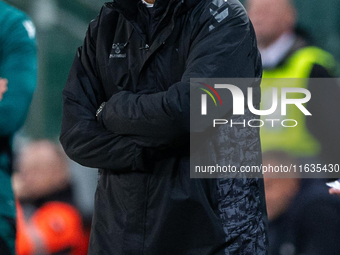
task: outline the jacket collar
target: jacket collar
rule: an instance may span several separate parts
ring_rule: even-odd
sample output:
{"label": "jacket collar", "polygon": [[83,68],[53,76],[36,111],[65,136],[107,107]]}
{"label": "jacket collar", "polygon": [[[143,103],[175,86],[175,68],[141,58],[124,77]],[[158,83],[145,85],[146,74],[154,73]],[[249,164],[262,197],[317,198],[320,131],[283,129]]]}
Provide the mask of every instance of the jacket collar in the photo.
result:
{"label": "jacket collar", "polygon": [[[142,2],[140,0],[114,0],[111,2],[107,2],[105,5],[109,8],[111,8],[115,9],[123,14],[127,19],[131,20],[136,18],[138,11],[138,3]],[[203,0],[156,0],[154,7],[158,13],[164,10],[165,10],[168,5],[173,3],[176,2],[180,2],[184,5],[185,9],[189,9],[197,4]]]}
{"label": "jacket collar", "polygon": [[189,8],[193,7],[198,4],[198,3],[202,1],[203,0],[183,0],[182,3],[183,1],[185,5]]}

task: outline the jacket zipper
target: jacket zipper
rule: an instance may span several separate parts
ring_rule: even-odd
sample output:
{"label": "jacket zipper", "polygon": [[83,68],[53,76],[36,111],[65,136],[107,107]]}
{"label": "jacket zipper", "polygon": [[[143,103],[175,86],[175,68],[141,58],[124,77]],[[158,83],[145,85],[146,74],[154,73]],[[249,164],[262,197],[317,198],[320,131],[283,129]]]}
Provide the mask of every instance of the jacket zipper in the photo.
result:
{"label": "jacket zipper", "polygon": [[[148,50],[146,58],[141,66],[139,73],[140,74],[146,63],[149,59],[156,51],[159,47],[165,43],[165,41],[170,35],[174,28],[175,24],[175,17],[178,10],[181,4],[180,2],[175,8],[174,13],[171,19],[171,24],[169,24],[164,30],[163,29],[164,33],[159,33],[158,35],[153,42],[151,46],[147,44],[145,45],[147,52]],[[164,39],[163,37],[161,41],[159,37],[163,36],[164,34]]]}

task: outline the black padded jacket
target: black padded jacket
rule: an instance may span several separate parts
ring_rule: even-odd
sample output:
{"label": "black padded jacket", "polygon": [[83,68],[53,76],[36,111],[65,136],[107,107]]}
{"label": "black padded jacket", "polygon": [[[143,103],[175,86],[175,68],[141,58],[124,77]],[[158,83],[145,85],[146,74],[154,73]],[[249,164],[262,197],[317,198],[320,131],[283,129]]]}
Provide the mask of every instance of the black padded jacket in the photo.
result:
{"label": "black padded jacket", "polygon": [[[84,43],[78,50],[63,93],[63,116],[60,140],[67,155],[80,164],[99,169],[98,185],[95,197],[95,205],[90,242],[89,254],[143,254],[147,255],[216,254],[266,254],[265,233],[263,221],[264,196],[261,179],[190,179],[188,139],[190,128],[189,86],[190,78],[219,78],[262,77],[261,59],[257,48],[254,30],[243,6],[236,0],[156,0],[152,19],[148,18],[149,13],[139,0],[116,0],[105,5],[96,19],[90,23]],[[221,128],[222,146],[215,149],[228,160],[258,164],[261,160],[261,151],[258,131],[237,130]],[[107,102],[97,119],[96,112],[103,102]],[[225,105],[225,113],[231,112],[232,102]],[[248,118],[254,117],[247,110]],[[259,103],[259,97],[253,100]]]}

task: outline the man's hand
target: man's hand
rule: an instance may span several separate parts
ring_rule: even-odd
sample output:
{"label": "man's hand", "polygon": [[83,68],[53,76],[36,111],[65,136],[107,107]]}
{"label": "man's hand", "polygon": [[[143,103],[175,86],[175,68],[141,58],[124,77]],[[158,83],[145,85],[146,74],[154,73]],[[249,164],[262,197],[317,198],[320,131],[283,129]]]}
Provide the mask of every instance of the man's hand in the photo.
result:
{"label": "man's hand", "polygon": [[330,194],[335,194],[339,196],[340,196],[340,190],[335,188],[330,188],[329,191]]}
{"label": "man's hand", "polygon": [[7,89],[8,80],[6,79],[0,78],[0,101],[2,100],[3,96],[3,94],[7,91],[8,87]]}

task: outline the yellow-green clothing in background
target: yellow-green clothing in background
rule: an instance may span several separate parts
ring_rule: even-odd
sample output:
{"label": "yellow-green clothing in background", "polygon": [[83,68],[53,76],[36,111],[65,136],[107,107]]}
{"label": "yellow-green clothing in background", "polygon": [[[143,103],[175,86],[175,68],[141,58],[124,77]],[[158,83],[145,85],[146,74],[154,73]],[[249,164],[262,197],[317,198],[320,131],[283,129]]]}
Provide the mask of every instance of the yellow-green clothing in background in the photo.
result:
{"label": "yellow-green clothing in background", "polygon": [[[269,109],[271,103],[272,83],[274,82],[274,87],[278,87],[279,98],[281,97],[280,92],[282,87],[295,87],[308,89],[311,92],[312,98],[305,106],[313,115],[307,117],[294,105],[287,105],[287,115],[274,117],[270,119],[295,119],[299,124],[293,128],[284,128],[281,124],[277,124],[273,127],[270,125],[264,126],[261,131],[261,136],[262,148],[264,152],[271,150],[282,150],[294,156],[307,158],[320,156],[327,163],[333,163],[339,156],[337,141],[340,141],[340,131],[336,127],[340,125],[337,117],[340,112],[340,105],[338,99],[340,95],[340,90],[335,80],[326,84],[318,84],[316,80],[308,79],[311,78],[332,78],[335,72],[336,64],[333,56],[319,48],[312,46],[307,46],[301,38],[296,37],[296,40],[289,52],[286,55],[276,66],[269,68],[264,67],[263,78],[265,78],[261,84],[263,97],[262,104],[262,109]],[[288,98],[301,98],[301,95],[296,93],[288,94]],[[270,78],[297,78],[288,80],[276,81],[271,80]]]}

